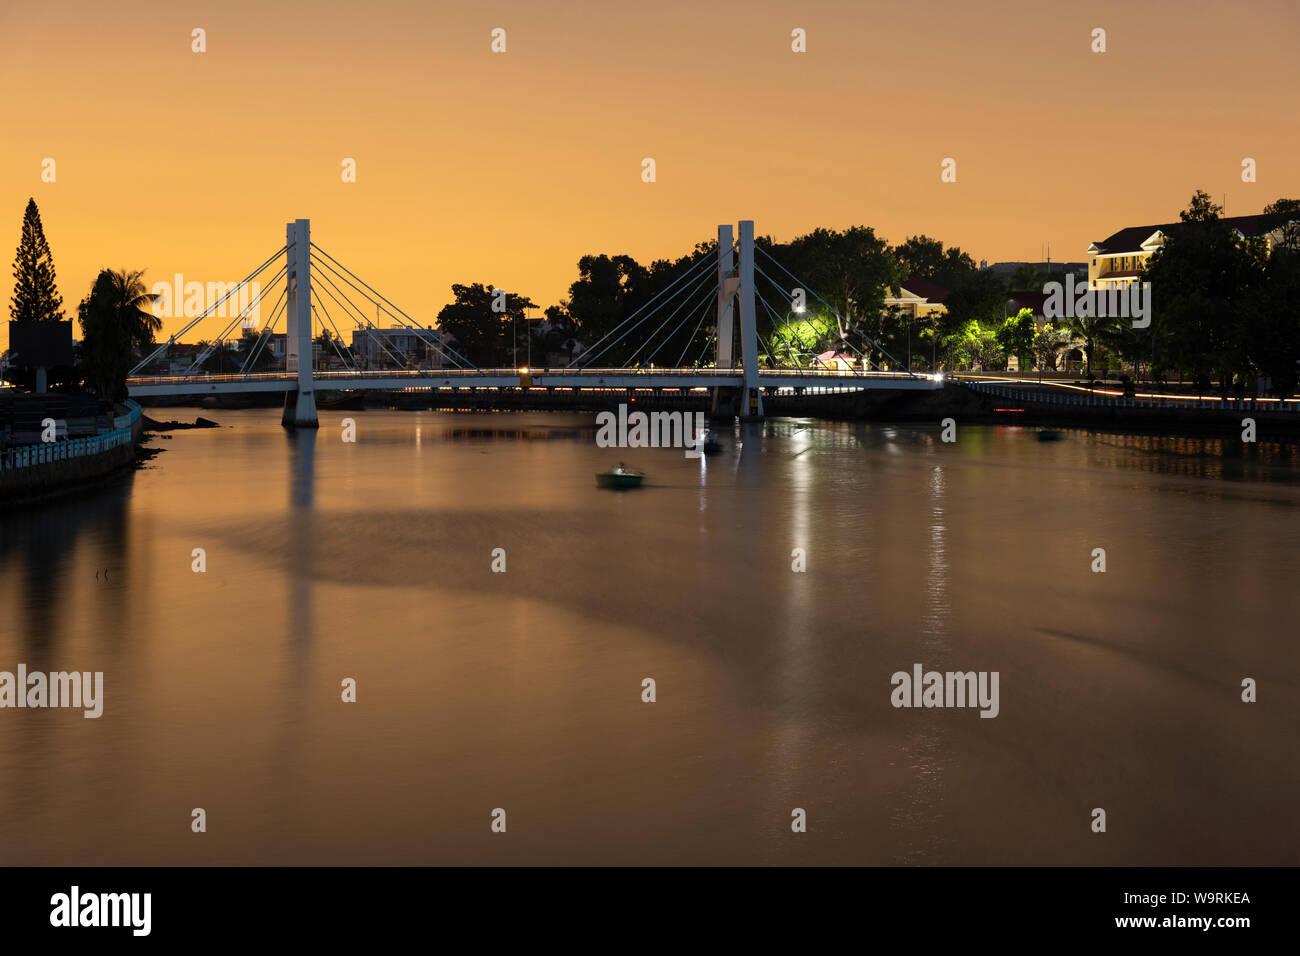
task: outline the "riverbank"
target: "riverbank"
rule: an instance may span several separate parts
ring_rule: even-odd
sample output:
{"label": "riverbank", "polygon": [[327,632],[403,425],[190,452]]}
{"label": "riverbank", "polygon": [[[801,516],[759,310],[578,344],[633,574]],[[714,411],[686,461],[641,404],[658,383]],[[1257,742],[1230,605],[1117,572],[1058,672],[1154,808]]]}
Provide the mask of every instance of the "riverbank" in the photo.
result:
{"label": "riverbank", "polygon": [[143,436],[144,418],[139,404],[128,401],[114,421],[114,428],[104,434],[37,445],[21,446],[7,450],[0,459],[0,509],[29,504],[61,496],[97,483],[112,479],[135,462],[138,445]]}
{"label": "riverbank", "polygon": [[989,382],[969,382],[962,385],[972,398],[967,404],[976,421],[992,424],[1019,424],[1205,436],[1241,435],[1250,428],[1253,439],[1291,442],[1300,440],[1300,403],[1288,401],[1160,395],[1140,392],[1131,397],[1077,387]]}

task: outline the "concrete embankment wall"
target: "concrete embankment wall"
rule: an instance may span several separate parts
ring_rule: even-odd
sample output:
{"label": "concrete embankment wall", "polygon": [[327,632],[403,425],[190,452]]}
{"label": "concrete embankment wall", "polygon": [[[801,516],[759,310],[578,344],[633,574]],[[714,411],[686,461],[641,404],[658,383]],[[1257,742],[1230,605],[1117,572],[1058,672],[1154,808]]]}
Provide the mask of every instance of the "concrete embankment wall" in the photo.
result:
{"label": "concrete embankment wall", "polygon": [[1106,401],[1096,404],[1072,404],[1045,392],[1041,400],[1031,394],[1016,392],[1009,396],[988,395],[967,388],[966,417],[958,417],[959,421],[977,421],[986,423],[1089,428],[1108,430],[1197,435],[1241,434],[1244,419],[1253,419],[1259,438],[1300,440],[1300,411],[1270,411],[1270,404],[1233,400],[1228,408],[1175,406],[1167,407]]}
{"label": "concrete embankment wall", "polygon": [[137,410],[130,425],[131,441],[94,453],[35,464],[24,467],[0,470],[0,508],[22,504],[29,504],[35,500],[60,495],[81,486],[102,480],[132,465],[136,456],[136,448],[143,434],[143,418]]}

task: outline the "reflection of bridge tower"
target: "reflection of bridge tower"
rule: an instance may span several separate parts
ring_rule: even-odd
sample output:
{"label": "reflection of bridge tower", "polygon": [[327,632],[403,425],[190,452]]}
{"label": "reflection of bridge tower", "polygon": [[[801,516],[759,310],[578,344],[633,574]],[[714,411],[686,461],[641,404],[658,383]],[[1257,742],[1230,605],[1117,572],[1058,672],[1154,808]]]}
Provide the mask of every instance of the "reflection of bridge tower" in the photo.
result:
{"label": "reflection of bridge tower", "polygon": [[734,268],[733,233],[730,224],[718,226],[717,368],[733,368],[734,309],[735,299],[739,295],[741,358],[744,380],[742,389],[720,387],[713,389],[713,417],[739,416],[744,421],[762,420],[763,410],[759,377],[754,288],[754,222],[740,221],[739,269]]}
{"label": "reflection of bridge tower", "polygon": [[318,427],[313,378],[310,264],[310,222],[306,219],[299,219],[286,225],[286,267],[287,291],[285,311],[286,327],[286,371],[297,373],[296,388],[286,392],[282,424],[287,427]]}

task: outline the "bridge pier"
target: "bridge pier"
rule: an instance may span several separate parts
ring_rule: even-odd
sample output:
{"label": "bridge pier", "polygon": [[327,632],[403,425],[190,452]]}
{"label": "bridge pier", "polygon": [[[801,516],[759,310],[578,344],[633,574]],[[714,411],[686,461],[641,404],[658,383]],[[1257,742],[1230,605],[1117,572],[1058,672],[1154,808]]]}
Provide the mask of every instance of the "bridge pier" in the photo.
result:
{"label": "bridge pier", "polygon": [[720,369],[734,369],[733,345],[735,299],[739,296],[739,327],[744,388],[717,387],[712,390],[711,419],[724,419],[738,417],[744,422],[763,421],[763,409],[759,376],[754,288],[754,221],[740,221],[739,268],[735,264],[732,227],[728,224],[718,226],[718,243],[717,348],[716,367]]}
{"label": "bridge pier", "polygon": [[711,389],[711,402],[709,416],[711,420],[720,421],[734,419],[735,413],[734,389],[717,386]]}
{"label": "bridge pier", "polygon": [[310,224],[308,219],[299,219],[286,226],[286,371],[296,373],[297,388],[286,392],[281,426],[296,428],[315,428],[319,426],[314,395],[310,270]]}
{"label": "bridge pier", "polygon": [[299,389],[285,392],[284,404],[282,416],[282,426],[292,428],[318,428],[319,424],[313,391],[304,391]]}
{"label": "bridge pier", "polygon": [[744,379],[744,388],[740,398],[739,416],[742,422],[762,421],[764,417],[759,374],[754,285],[754,223],[751,219],[739,222],[740,237],[739,248],[739,284],[741,345]]}

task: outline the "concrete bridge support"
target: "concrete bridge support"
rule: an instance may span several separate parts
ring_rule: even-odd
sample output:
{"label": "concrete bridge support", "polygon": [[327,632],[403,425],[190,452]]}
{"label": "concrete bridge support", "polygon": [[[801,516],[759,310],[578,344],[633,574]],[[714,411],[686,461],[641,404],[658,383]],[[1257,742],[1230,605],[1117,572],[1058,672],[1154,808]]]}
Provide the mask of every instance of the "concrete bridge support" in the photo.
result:
{"label": "concrete bridge support", "polygon": [[741,342],[744,379],[744,388],[739,415],[742,421],[762,421],[763,412],[758,361],[754,283],[754,221],[746,220],[739,223],[740,232],[739,297]]}
{"label": "concrete bridge support", "polygon": [[285,310],[286,322],[286,371],[296,374],[296,389],[286,392],[282,422],[283,427],[314,428],[319,425],[314,395],[310,270],[310,224],[308,219],[299,219],[287,225],[286,238],[287,293]]}
{"label": "concrete bridge support", "polygon": [[741,221],[740,226],[740,267],[735,269],[732,226],[723,224],[718,227],[718,270],[719,282],[717,312],[718,319],[716,364],[719,369],[733,369],[734,333],[734,315],[736,299],[739,293],[741,356],[744,379],[744,388],[718,387],[713,390],[710,416],[714,418],[740,417],[742,421],[759,421],[764,418],[758,368],[755,302],[753,288],[754,266],[754,221]]}

